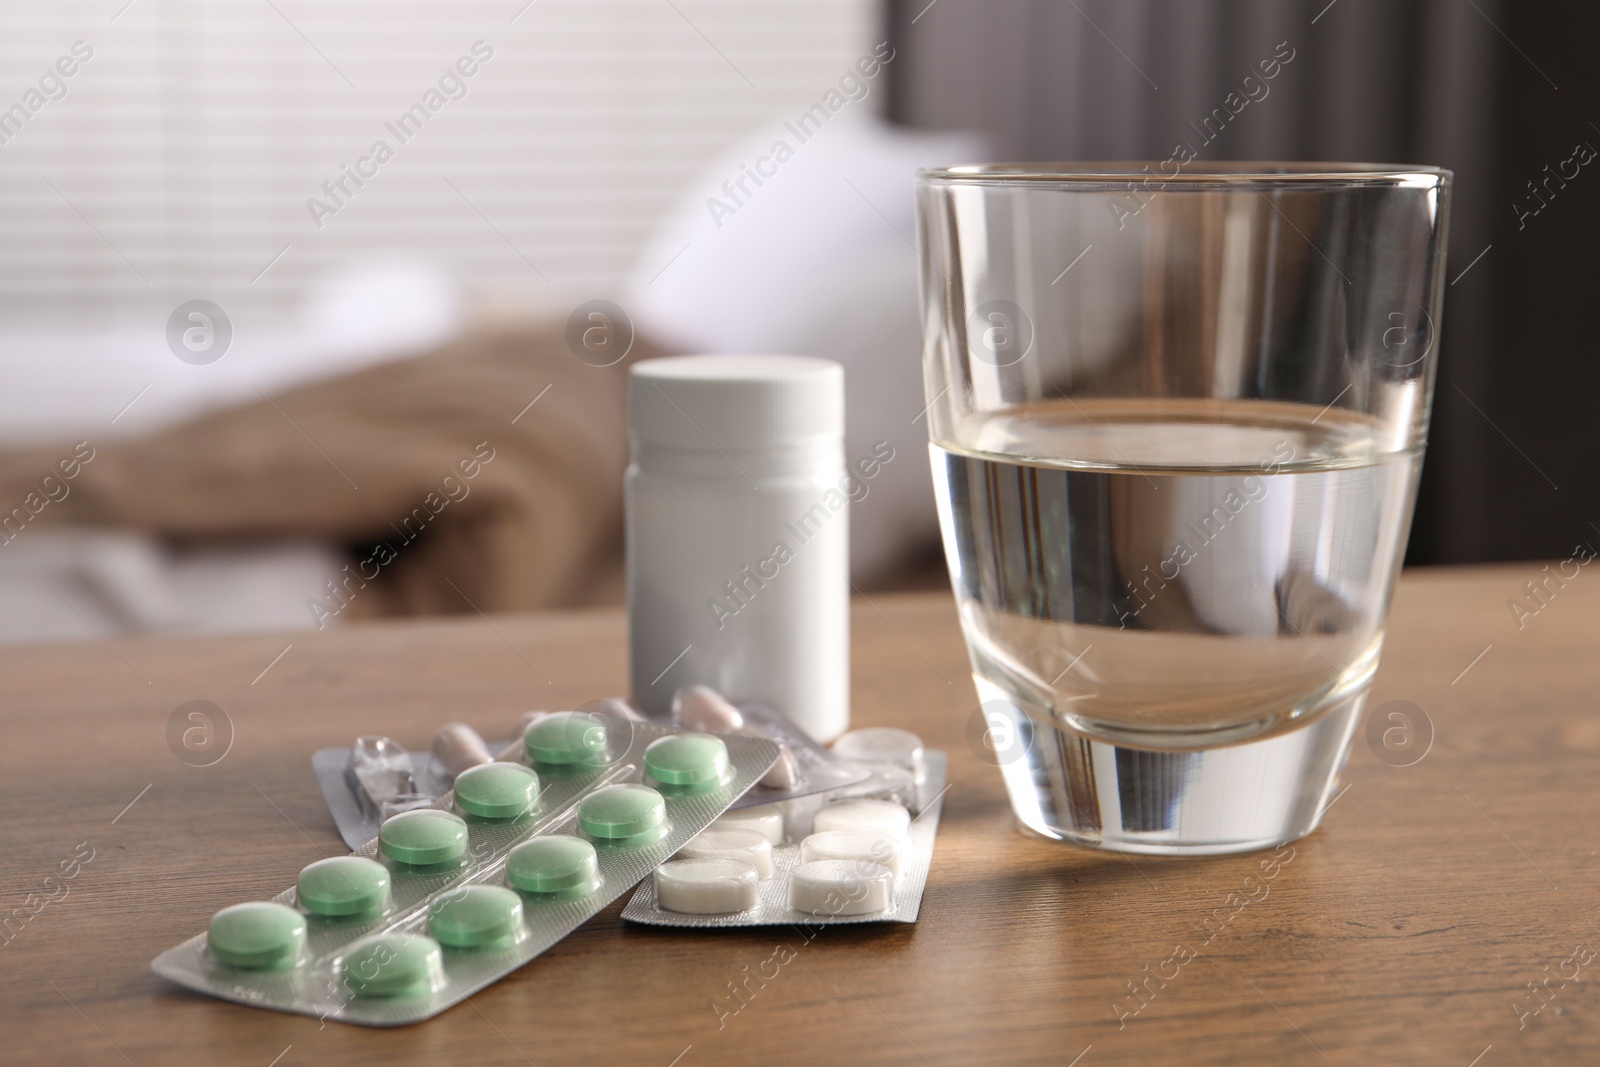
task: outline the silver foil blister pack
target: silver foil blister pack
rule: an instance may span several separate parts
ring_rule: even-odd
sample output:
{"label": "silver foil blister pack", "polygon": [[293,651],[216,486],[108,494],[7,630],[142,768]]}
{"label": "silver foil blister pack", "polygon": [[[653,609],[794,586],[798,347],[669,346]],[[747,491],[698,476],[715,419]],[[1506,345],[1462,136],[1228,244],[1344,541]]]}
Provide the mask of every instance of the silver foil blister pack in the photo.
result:
{"label": "silver foil blister pack", "polygon": [[[370,840],[353,854],[382,863],[389,871],[389,904],[380,916],[362,921],[324,918],[306,912],[292,887],[271,900],[305,914],[305,942],[292,964],[276,970],[247,969],[220,962],[203,933],[159,955],[151,965],[156,974],[190,989],[241,1004],[371,1026],[399,1026],[427,1019],[526,964],[623,894],[704,829],[768,771],[780,755],[777,743],[759,737],[724,737],[728,765],[720,784],[690,796],[687,787],[664,785],[646,774],[644,751],[653,742],[682,732],[651,723],[636,723],[621,755],[603,766],[546,778],[542,764],[538,804],[530,815],[512,820],[493,820],[466,815],[467,848],[460,862],[442,869],[398,863],[382,853],[379,840]],[[507,855],[519,844],[563,835],[594,841],[598,878],[586,895],[530,893],[512,889],[521,898],[521,919],[513,933],[486,948],[438,948],[438,966],[424,985],[400,995],[371,995],[359,974],[353,987],[345,965],[361,943],[377,935],[428,934],[432,903],[458,898],[465,887],[506,885]],[[620,784],[647,784],[662,794],[666,811],[665,830],[645,843],[610,844],[579,831],[579,804],[599,791]],[[454,790],[435,803],[433,810],[457,812]]]}
{"label": "silver foil blister pack", "polygon": [[[386,808],[391,811],[431,805],[450,788],[451,776],[428,751],[407,751],[385,737],[363,737],[352,747],[328,747],[317,750],[312,757],[313,771],[342,838],[349,847],[356,850],[376,837]],[[744,721],[738,736],[763,737],[782,745],[780,760],[792,761],[793,781],[789,788],[773,788],[769,776],[735,801],[733,808],[780,802],[854,785],[871,775],[863,765],[838,758],[783,716],[759,704],[737,704]],[[358,776],[356,766],[362,745],[375,743],[393,746],[389,772],[405,783],[391,785],[390,792],[404,795],[393,801],[374,800]],[[623,710],[637,717],[622,699],[612,698],[586,703],[583,708],[609,722],[620,722]],[[498,753],[518,744],[519,740],[487,742],[489,752]]]}
{"label": "silver foil blister pack", "polygon": [[[674,911],[661,906],[653,879],[645,879],[621,914],[625,920],[648,925],[703,928],[785,925],[806,926],[884,922],[916,923],[929,873],[947,781],[947,755],[930,749],[923,756],[925,776],[909,788],[893,768],[880,768],[864,781],[827,793],[783,803],[786,824],[784,844],[772,847],[773,875],[758,884],[756,906],[747,910],[725,914],[697,914]],[[800,861],[801,841],[809,832],[812,818],[821,807],[837,799],[888,798],[903,804],[912,815],[898,877],[895,881],[890,906],[884,910],[861,914],[844,914],[845,906],[803,912],[789,906],[789,877]]]}
{"label": "silver foil blister pack", "polygon": [[[377,837],[383,814],[380,806],[369,797],[355,773],[352,747],[326,747],[313,752],[312,767],[331,814],[343,840],[351,849],[358,849]],[[433,789],[440,797],[449,792],[449,781],[427,752],[404,752],[396,762],[403,768],[396,773],[409,775],[414,788],[424,794]],[[493,743],[491,751],[500,752],[515,743],[510,741]],[[433,801],[425,801],[419,806],[432,806]]]}

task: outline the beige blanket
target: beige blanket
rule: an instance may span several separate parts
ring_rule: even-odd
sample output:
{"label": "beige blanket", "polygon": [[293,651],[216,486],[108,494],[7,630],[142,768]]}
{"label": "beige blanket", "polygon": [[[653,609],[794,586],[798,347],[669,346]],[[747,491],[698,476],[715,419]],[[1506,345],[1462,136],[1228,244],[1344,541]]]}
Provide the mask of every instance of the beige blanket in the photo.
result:
{"label": "beige blanket", "polygon": [[[338,588],[329,588],[314,613],[327,620],[381,615],[502,611],[612,601],[620,589],[622,476],[627,462],[625,382],[628,364],[660,352],[640,337],[627,360],[609,368],[590,367],[567,351],[562,323],[546,327],[465,338],[435,352],[312,384],[130,441],[89,443],[95,455],[73,478],[70,495],[33,516],[33,524],[127,527],[174,539],[314,537],[350,547],[351,561]],[[0,454],[0,502],[21,502],[72,448],[57,445]]]}

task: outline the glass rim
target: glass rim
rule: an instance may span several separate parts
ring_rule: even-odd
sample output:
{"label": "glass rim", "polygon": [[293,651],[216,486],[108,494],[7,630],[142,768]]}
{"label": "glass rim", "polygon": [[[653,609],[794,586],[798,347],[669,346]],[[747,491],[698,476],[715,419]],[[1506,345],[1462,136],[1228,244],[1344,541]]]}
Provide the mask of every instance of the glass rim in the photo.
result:
{"label": "glass rim", "polygon": [[1365,186],[1427,188],[1450,183],[1454,173],[1444,168],[1425,165],[1341,162],[1233,161],[1188,163],[1169,174],[1166,168],[1177,165],[1174,157],[1167,160],[999,163],[920,168],[916,173],[917,184],[942,185],[1017,186],[1040,185],[1093,189],[1124,188],[1139,182],[1155,191],[1214,190],[1228,187],[1317,188],[1351,188]]}

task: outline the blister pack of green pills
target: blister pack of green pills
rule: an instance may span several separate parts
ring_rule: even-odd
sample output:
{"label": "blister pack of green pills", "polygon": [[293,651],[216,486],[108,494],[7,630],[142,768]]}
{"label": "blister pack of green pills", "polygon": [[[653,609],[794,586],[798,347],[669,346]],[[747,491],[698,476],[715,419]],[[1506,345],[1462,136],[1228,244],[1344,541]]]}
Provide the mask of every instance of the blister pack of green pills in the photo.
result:
{"label": "blister pack of green pills", "polygon": [[383,821],[378,837],[352,854],[316,861],[301,871],[296,886],[269,900],[240,903],[216,912],[207,931],[161,954],[151,963],[154,972],[182,986],[237,1003],[370,1026],[398,1026],[427,1019],[529,962],[632,887],[702,831],[769,771],[780,756],[777,743],[759,738],[688,733],[657,725],[565,712],[528,727],[519,760],[486,763],[463,772],[436,806],[398,813]]}

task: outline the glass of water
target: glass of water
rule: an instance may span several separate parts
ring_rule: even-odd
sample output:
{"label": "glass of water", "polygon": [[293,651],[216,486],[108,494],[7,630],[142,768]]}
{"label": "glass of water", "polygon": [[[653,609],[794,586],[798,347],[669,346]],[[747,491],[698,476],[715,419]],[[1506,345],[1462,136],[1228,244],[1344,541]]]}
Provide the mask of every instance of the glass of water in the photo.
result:
{"label": "glass of water", "polygon": [[1333,798],[1380,654],[1395,577],[1404,554],[1428,423],[1443,293],[1449,172],[1432,168],[1317,164],[1181,164],[1010,165],[924,170],[917,179],[925,333],[924,373],[934,478],[948,564],[981,703],[983,750],[999,766],[1020,822],[1054,839],[1133,852],[1203,855],[1268,847],[1311,833]]}

